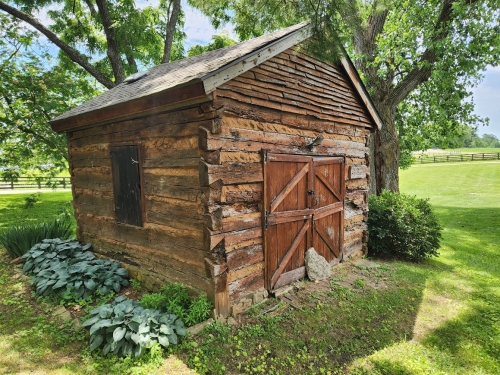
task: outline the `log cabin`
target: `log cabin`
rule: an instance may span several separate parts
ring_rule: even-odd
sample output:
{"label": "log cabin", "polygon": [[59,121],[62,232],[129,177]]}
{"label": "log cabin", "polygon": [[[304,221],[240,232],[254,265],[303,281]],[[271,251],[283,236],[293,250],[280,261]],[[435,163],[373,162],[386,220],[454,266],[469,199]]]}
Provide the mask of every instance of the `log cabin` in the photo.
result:
{"label": "log cabin", "polygon": [[222,49],[155,67],[132,76],[112,89],[52,120],[53,131],[67,133],[74,210],[78,226],[77,233],[79,241],[92,243],[97,256],[117,260],[150,290],[171,281],[183,283],[194,291],[208,295],[213,300],[218,315],[237,314],[282,287],[305,276],[304,252],[312,246],[333,265],[366,252],[367,232],[366,224],[370,166],[369,135],[383,124],[352,63],[346,55],[336,64],[323,62],[307,54],[301,45],[310,35],[308,25],[303,23]]}

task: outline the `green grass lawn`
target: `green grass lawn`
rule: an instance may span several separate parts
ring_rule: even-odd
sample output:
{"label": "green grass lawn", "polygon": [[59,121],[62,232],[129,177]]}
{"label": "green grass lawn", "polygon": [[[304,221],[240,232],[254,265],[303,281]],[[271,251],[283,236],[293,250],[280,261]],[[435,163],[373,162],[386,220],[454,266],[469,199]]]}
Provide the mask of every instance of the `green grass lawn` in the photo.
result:
{"label": "green grass lawn", "polygon": [[[429,199],[444,227],[440,257],[418,264],[378,261],[381,267],[370,269],[348,263],[334,269],[333,279],[322,289],[316,284],[303,282],[299,285],[304,287],[295,293],[300,305],[294,307],[274,300],[253,309],[244,326],[237,330],[216,325],[194,340],[187,340],[171,350],[170,357],[164,360],[158,354],[138,360],[103,358],[86,350],[88,334],[61,323],[50,315],[56,306],[35,302],[19,291],[26,291],[26,281],[4,256],[0,262],[0,373],[17,373],[35,371],[46,374],[95,374],[154,373],[187,374],[187,363],[199,373],[222,374],[363,374],[387,375],[448,374],[500,374],[500,162],[464,163],[416,165],[401,173],[401,191]],[[14,222],[18,216],[33,217],[50,212],[54,214],[69,196],[62,195],[51,204],[52,209],[26,216],[22,207],[23,200],[8,199],[8,205],[0,195],[2,222]],[[43,197],[36,208],[49,200]]]}
{"label": "green grass lawn", "polygon": [[11,225],[32,222],[39,222],[52,219],[66,211],[72,213],[72,195],[71,191],[66,191],[62,192],[43,192],[38,195],[38,200],[31,208],[25,208],[26,198],[32,196],[32,193],[14,194],[4,194],[0,195],[0,229],[5,228]]}

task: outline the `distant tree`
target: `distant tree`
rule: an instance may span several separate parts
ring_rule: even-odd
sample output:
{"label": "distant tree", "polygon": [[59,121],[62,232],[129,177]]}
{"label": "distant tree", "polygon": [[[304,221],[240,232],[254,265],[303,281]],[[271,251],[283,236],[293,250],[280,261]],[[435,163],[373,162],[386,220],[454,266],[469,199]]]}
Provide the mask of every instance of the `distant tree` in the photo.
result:
{"label": "distant tree", "polygon": [[212,36],[212,42],[206,45],[200,45],[198,44],[193,46],[188,50],[187,57],[191,57],[222,48],[236,44],[237,42],[230,38],[227,31],[223,31],[220,35],[216,35]]}

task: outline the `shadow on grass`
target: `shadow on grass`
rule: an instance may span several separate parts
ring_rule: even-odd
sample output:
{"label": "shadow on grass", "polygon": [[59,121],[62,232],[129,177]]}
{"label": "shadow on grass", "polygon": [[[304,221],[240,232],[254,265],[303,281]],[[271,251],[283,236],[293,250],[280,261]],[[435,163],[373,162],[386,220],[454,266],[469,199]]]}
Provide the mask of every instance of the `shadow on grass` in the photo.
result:
{"label": "shadow on grass", "polygon": [[[197,345],[190,352],[184,351],[179,354],[186,362],[212,374],[239,373],[253,373],[264,369],[266,373],[301,374],[319,374],[333,369],[343,371],[352,361],[369,355],[377,351],[411,339],[416,319],[426,282],[426,273],[418,267],[408,268],[404,266],[404,278],[401,277],[399,267],[388,267],[384,270],[361,271],[377,273],[370,276],[379,278],[385,287],[375,288],[365,287],[352,289],[333,285],[329,291],[321,295],[307,291],[307,287],[298,293],[309,293],[311,298],[309,303],[304,303],[298,308],[272,316],[263,315],[256,324],[245,326],[231,334],[224,331],[211,330],[197,339]],[[408,374],[401,366],[396,374]],[[360,271],[351,266],[353,272]],[[397,369],[395,363],[392,369]]]}

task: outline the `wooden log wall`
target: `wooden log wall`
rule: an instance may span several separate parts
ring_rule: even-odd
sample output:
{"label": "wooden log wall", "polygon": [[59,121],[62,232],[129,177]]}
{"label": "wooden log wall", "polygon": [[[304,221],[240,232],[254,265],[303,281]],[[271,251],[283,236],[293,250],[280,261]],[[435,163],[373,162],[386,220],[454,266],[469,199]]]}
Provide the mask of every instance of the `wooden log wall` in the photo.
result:
{"label": "wooden log wall", "polygon": [[[204,191],[202,199],[206,216],[210,218],[205,235],[210,251],[219,253],[225,264],[227,297],[233,305],[264,289],[264,261],[262,215],[263,168],[262,149],[278,153],[313,155],[346,156],[346,192],[344,230],[344,256],[352,256],[365,249],[368,179],[369,175],[368,158],[368,139],[371,128],[375,126],[342,69],[320,62],[294,50],[288,50],[219,87],[214,94],[214,107],[223,111],[221,126],[216,129],[200,128],[199,145],[203,158],[200,164],[200,181]],[[305,147],[319,134],[324,135],[324,141],[311,152]]]}
{"label": "wooden log wall", "polygon": [[[193,107],[143,118],[125,121],[68,133],[70,163],[74,200],[75,215],[78,223],[78,236],[81,241],[92,243],[97,254],[103,257],[115,259],[124,263],[134,277],[144,280],[146,286],[153,289],[165,284],[166,280],[181,282],[194,289],[214,295],[214,282],[207,274],[204,260],[207,255],[203,240],[205,224],[201,206],[201,191],[199,181],[199,161],[198,140],[200,127],[216,132],[220,122],[219,113],[209,104],[205,103]],[[143,215],[143,228],[115,222],[110,153],[110,146],[127,143],[139,145]]]}

